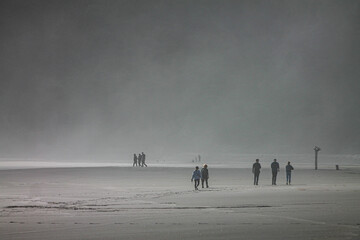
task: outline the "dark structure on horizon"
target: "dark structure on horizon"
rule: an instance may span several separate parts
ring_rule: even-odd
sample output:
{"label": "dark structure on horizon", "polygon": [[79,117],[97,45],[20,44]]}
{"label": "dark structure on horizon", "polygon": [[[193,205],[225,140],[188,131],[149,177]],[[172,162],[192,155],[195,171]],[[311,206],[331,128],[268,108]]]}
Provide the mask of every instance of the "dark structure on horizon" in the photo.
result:
{"label": "dark structure on horizon", "polygon": [[318,168],[318,153],[321,149],[317,146],[314,147],[315,155],[315,170],[319,169]]}

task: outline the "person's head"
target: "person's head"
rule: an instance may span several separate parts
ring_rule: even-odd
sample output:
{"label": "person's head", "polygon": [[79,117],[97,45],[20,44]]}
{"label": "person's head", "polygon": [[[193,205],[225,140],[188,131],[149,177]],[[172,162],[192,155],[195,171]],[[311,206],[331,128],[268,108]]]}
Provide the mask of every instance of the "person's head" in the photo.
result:
{"label": "person's head", "polygon": [[207,164],[204,164],[203,167],[206,168],[208,167]]}
{"label": "person's head", "polygon": [[278,161],[276,160],[278,159],[274,159],[274,162]]}
{"label": "person's head", "polygon": [[144,152],[141,153],[144,154]]}
{"label": "person's head", "polygon": [[200,168],[197,166],[194,168],[197,170]]}
{"label": "person's head", "polygon": [[290,165],[290,161],[288,161],[288,165]]}
{"label": "person's head", "polygon": [[256,159],[256,162],[259,162],[259,159]]}

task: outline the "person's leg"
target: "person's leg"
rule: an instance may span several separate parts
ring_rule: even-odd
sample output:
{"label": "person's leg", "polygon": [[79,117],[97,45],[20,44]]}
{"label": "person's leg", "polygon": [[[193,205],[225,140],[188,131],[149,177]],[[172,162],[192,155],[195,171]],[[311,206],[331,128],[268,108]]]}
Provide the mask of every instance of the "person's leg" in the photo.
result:
{"label": "person's leg", "polygon": [[289,178],[289,174],[290,173],[286,172],[286,183],[288,186]]}
{"label": "person's leg", "polygon": [[277,173],[277,172],[272,173],[274,174],[274,181],[273,179],[274,185],[276,185]]}
{"label": "person's leg", "polygon": [[291,183],[291,172],[289,172],[289,186]]}
{"label": "person's leg", "polygon": [[202,178],[201,180],[202,188],[204,188],[204,183],[205,179]]}
{"label": "person's leg", "polygon": [[254,185],[256,185],[256,173],[254,173]]}
{"label": "person's leg", "polygon": [[272,172],[272,185],[274,185],[274,172]]}
{"label": "person's leg", "polygon": [[208,183],[208,179],[204,180],[206,181],[206,188],[210,187],[209,186]]}

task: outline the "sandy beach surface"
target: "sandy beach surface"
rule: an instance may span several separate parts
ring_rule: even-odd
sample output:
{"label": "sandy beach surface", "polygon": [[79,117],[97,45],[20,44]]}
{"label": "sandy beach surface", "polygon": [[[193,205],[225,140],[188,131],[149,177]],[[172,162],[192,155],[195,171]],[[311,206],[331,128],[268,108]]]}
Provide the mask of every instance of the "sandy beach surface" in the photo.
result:
{"label": "sandy beach surface", "polygon": [[285,185],[285,174],[283,170],[278,174],[278,186],[271,186],[271,174],[269,169],[265,169],[261,172],[259,186],[253,186],[251,169],[237,168],[213,168],[209,165],[210,187],[195,191],[190,180],[193,169],[185,167],[151,167],[145,168],[117,167],[66,168],[22,169],[0,170],[0,239],[27,239],[31,240],[50,239],[200,239],[360,239],[360,168],[347,168],[339,170],[326,170],[294,169],[292,186]]}

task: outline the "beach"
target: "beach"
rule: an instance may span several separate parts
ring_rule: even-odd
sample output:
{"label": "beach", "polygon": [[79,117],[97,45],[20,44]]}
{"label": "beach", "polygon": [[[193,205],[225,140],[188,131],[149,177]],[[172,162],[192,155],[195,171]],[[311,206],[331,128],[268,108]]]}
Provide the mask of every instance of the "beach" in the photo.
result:
{"label": "beach", "polygon": [[264,168],[261,173],[258,187],[253,185],[253,177],[250,168],[213,168],[209,165],[209,188],[201,188],[196,192],[190,180],[193,168],[187,167],[150,167],[146,168],[134,167],[96,167],[17,169],[0,170],[0,239],[157,239],[302,239],[360,239],[360,184],[360,168],[344,168],[339,171],[332,169],[323,170],[295,169],[292,176],[292,185],[285,185],[285,174],[283,168],[278,175],[278,185],[272,187],[270,170]]}

